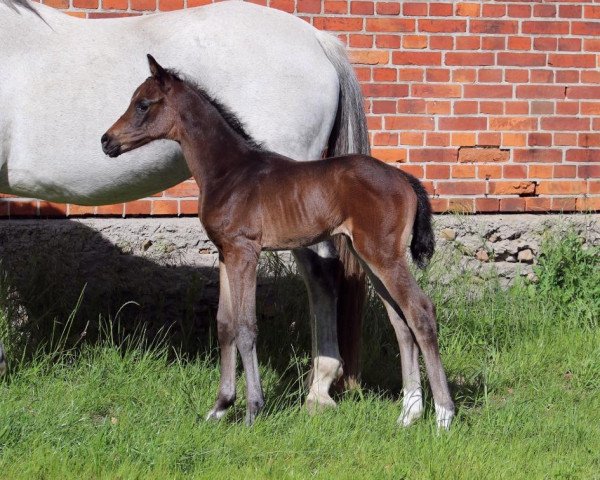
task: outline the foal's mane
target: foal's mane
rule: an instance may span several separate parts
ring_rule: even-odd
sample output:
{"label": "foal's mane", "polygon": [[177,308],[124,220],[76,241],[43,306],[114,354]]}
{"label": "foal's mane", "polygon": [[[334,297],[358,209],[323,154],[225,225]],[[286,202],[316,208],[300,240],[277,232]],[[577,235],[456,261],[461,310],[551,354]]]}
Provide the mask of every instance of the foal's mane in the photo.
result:
{"label": "foal's mane", "polygon": [[231,111],[231,109],[218,100],[195,82],[188,78],[184,75],[177,71],[172,69],[166,69],[168,73],[189,87],[202,98],[206,100],[212,105],[235,132],[242,137],[245,142],[251,147],[258,150],[264,150],[264,145],[256,140],[248,133],[244,124],[235,113]]}

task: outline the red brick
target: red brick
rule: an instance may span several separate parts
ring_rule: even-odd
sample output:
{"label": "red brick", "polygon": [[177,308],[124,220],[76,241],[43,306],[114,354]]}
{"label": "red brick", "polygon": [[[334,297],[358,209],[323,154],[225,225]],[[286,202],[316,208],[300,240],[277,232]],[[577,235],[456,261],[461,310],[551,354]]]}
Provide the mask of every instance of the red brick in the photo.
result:
{"label": "red brick", "polygon": [[445,65],[476,66],[487,66],[494,65],[494,53],[454,53],[450,52],[446,54],[445,61]]}
{"label": "red brick", "polygon": [[356,31],[361,31],[363,27],[363,18],[325,17],[314,17],[314,26],[320,30],[337,31],[345,31],[349,32]]}
{"label": "red brick", "polygon": [[427,3],[423,2],[417,2],[413,3],[403,3],[403,15],[408,16],[426,16],[428,11],[427,7]]}
{"label": "red brick", "polygon": [[529,133],[528,138],[528,145],[533,147],[538,146],[552,146],[552,133],[541,133],[537,132],[535,133]]}
{"label": "red brick", "polygon": [[375,19],[366,19],[366,29],[367,31],[400,33],[398,32],[415,32],[415,21],[411,19],[395,18],[387,18],[381,19],[375,18]]}
{"label": "red brick", "polygon": [[571,33],[574,35],[579,35],[600,36],[600,22],[573,22],[571,29],[572,29]]}
{"label": "red brick", "polygon": [[199,194],[199,190],[197,185],[195,181],[188,180],[168,189],[163,192],[163,196],[168,197],[197,197]]}
{"label": "red brick", "polygon": [[[273,8],[290,13],[294,13],[295,9],[295,0],[271,0],[270,7]],[[344,4],[347,2],[327,2],[326,0],[325,5],[329,3],[337,3]],[[190,6],[190,0],[188,0],[188,6]],[[325,11],[327,12],[327,8]]]}
{"label": "red brick", "polygon": [[600,211],[600,197],[578,197],[576,200],[576,210],[579,211],[589,212]]}
{"label": "red brick", "polygon": [[588,118],[560,117],[557,116],[553,117],[546,117],[541,119],[541,129],[555,131],[585,131],[590,130],[590,119]]}
{"label": "red brick", "polygon": [[506,21],[502,20],[470,20],[470,33],[487,34],[514,34],[518,33],[518,22],[511,20]]}
{"label": "red brick", "polygon": [[349,57],[352,63],[359,64],[368,65],[387,64],[389,60],[389,54],[387,51],[375,50],[353,50],[349,52]]}
{"label": "red brick", "polygon": [[9,207],[10,216],[29,217],[33,217],[37,216],[38,204],[38,200],[14,200],[9,202],[10,206]]}
{"label": "red brick", "polygon": [[427,36],[421,35],[407,35],[402,38],[402,44],[404,48],[409,49],[422,49],[427,47],[428,41]]}
{"label": "red brick", "polygon": [[476,168],[474,165],[452,165],[452,178],[464,178],[462,179],[471,178],[475,178]]}
{"label": "red brick", "polygon": [[546,66],[546,54],[527,53],[498,52],[497,65],[516,66]]}
{"label": "red brick", "polygon": [[405,65],[441,65],[441,53],[437,52],[407,52],[397,51],[392,53],[392,61],[394,64]]}
{"label": "red brick", "polygon": [[[324,5],[324,13],[330,13],[347,14],[348,10],[349,2],[347,1],[331,0],[325,0]],[[271,0],[271,6],[273,6],[274,0]],[[294,3],[294,0],[290,0]]]}
{"label": "red brick", "polygon": [[593,54],[549,54],[548,59],[548,65],[551,66],[563,68],[592,68],[596,67],[596,56]]}
{"label": "red brick", "polygon": [[525,212],[525,198],[501,198],[500,200],[499,211],[504,212]]}
{"label": "red brick", "polygon": [[477,212],[484,213],[490,213],[499,211],[499,199],[491,198],[475,198],[475,208]]}
{"label": "red brick", "polygon": [[595,100],[600,99],[600,86],[570,86],[566,88],[566,97],[570,99],[593,99]]}
{"label": "red brick", "polygon": [[99,1],[97,0],[73,0],[73,7],[75,8],[92,9],[97,9],[99,6]]}
{"label": "red brick", "polygon": [[89,206],[84,206],[72,204],[68,204],[68,214],[70,217],[75,216],[85,216],[94,215],[97,207]]}
{"label": "red brick", "polygon": [[429,5],[429,16],[453,16],[453,5],[449,3],[443,2],[445,3],[440,3],[431,2]]}
{"label": "red brick", "polygon": [[493,181],[489,183],[489,194],[496,195],[527,195],[534,194],[536,190],[536,186],[534,182],[530,181]]}
{"label": "red brick", "polygon": [[430,200],[432,208],[432,210],[436,213],[442,213],[448,211],[448,203],[449,205],[448,199],[436,198],[434,198]]}
{"label": "red brick", "polygon": [[516,88],[516,94],[517,98],[536,99],[563,99],[565,95],[565,87],[561,86],[554,86],[546,85],[542,86],[538,85],[518,85]]}
{"label": "red brick", "polygon": [[320,13],[321,9],[321,0],[296,0],[296,4],[298,13]]}
{"label": "red brick", "polygon": [[424,178],[424,170],[422,166],[414,165],[402,164],[398,166],[398,168],[420,179]]}
{"label": "red brick", "polygon": [[479,82],[484,83],[496,83],[502,81],[502,77],[503,71],[499,69],[483,69],[479,70],[478,77]]}
{"label": "red brick", "polygon": [[537,212],[547,212],[551,210],[551,198],[535,197],[525,198],[525,203],[526,211]]}
{"label": "red brick", "polygon": [[471,36],[458,36],[456,39],[456,50],[479,50],[481,47],[481,36],[469,35]]}
{"label": "red brick", "polygon": [[102,7],[103,9],[114,10],[126,10],[128,7],[128,0],[102,0]]}
{"label": "red brick", "polygon": [[451,115],[451,102],[449,101],[431,100],[426,102],[426,113],[432,115]]}
{"label": "red brick", "polygon": [[512,91],[513,87],[510,85],[466,85],[464,88],[464,98],[501,98],[503,99],[512,97]]}
{"label": "red brick", "polygon": [[566,153],[566,160],[576,162],[600,162],[600,149],[569,149]]}
{"label": "red brick", "polygon": [[537,119],[532,117],[491,117],[489,120],[489,130],[510,131],[529,131],[537,129]]}
{"label": "red brick", "polygon": [[376,10],[378,15],[398,15],[400,12],[400,2],[377,2]]}
{"label": "red brick", "polygon": [[509,160],[510,154],[509,150],[497,148],[462,148],[459,150],[458,161],[462,163],[477,163],[500,162],[504,162]]}
{"label": "red brick", "polygon": [[402,99],[398,100],[397,105],[397,109],[398,113],[411,114],[421,114],[426,112],[426,102],[421,99],[414,99]]}
{"label": "red brick", "polygon": [[125,216],[138,215],[150,215],[151,211],[151,206],[152,202],[145,200],[139,200],[131,202],[125,204]]}
{"label": "red brick", "polygon": [[372,149],[372,155],[376,158],[385,162],[405,162],[406,160],[407,153],[406,149],[398,148],[380,148],[376,149]]}
{"label": "red brick", "polygon": [[574,165],[555,165],[553,171],[553,178],[575,178],[576,176],[577,167]]}
{"label": "red brick", "polygon": [[527,18],[531,16],[531,6],[527,5],[521,5],[509,4],[507,13],[509,17],[520,18]]}
{"label": "red brick", "polygon": [[179,203],[179,209],[180,215],[194,215],[194,216],[198,215],[198,200],[181,200]]}
{"label": "red brick", "polygon": [[122,216],[124,212],[124,204],[122,203],[120,204],[106,205],[98,206],[96,209],[96,215],[101,215]]}
{"label": "red brick", "polygon": [[376,46],[379,48],[386,48],[395,49],[399,48],[401,43],[400,36],[396,35],[392,35],[378,34],[376,37]]}
{"label": "red brick", "polygon": [[453,84],[445,85],[419,84],[413,84],[411,90],[411,97],[436,98],[453,98],[460,97],[461,93],[461,87],[458,85],[451,85]]}
{"label": "red brick", "polygon": [[557,50],[558,46],[558,39],[554,37],[538,37],[533,39],[533,46],[535,50],[544,51],[553,51]]}
{"label": "red brick", "polygon": [[508,40],[508,48],[511,50],[531,50],[532,40],[530,37],[515,36],[511,36]]}
{"label": "red brick", "polygon": [[558,212],[569,212],[576,211],[576,204],[577,198],[573,197],[562,197],[564,198],[558,197],[560,198],[552,198],[552,210]]}
{"label": "red brick", "polygon": [[397,116],[391,117],[385,117],[385,128],[388,130],[433,130],[435,125],[433,117],[423,116]]}
{"label": "red brick", "polygon": [[515,149],[513,152],[513,161],[517,162],[526,163],[538,162],[545,163],[554,163],[561,162],[562,158],[562,152],[561,150],[545,148],[533,148],[529,149]]}
{"label": "red brick", "polygon": [[422,32],[437,33],[460,33],[466,31],[466,21],[464,20],[429,19],[418,19],[418,30]]}
{"label": "red brick", "polygon": [[553,174],[554,166],[545,164],[534,164],[529,166],[529,178],[534,179],[538,178],[541,179],[548,179],[552,178]]}
{"label": "red brick", "polygon": [[476,3],[458,3],[456,6],[456,15],[459,16],[474,17],[478,17],[480,13],[480,4]]}
{"label": "red brick", "polygon": [[600,178],[600,163],[596,165],[592,164],[582,165],[577,166],[577,176],[580,178]]}
{"label": "red brick", "polygon": [[484,195],[486,188],[486,182],[482,181],[439,181],[436,185],[436,193],[443,195]]}
{"label": "red brick", "polygon": [[524,21],[522,25],[522,33],[527,34],[540,34],[563,35],[569,33],[569,22],[565,21]]}
{"label": "red brick", "polygon": [[426,178],[431,179],[450,179],[450,165],[426,164],[425,174]]}
{"label": "red brick", "polygon": [[349,37],[349,47],[368,48],[373,48],[374,37],[373,35],[351,34]]}
{"label": "red brick", "polygon": [[429,37],[429,48],[432,50],[452,50],[454,47],[453,37],[446,35],[433,35]]}
{"label": "red brick", "polygon": [[558,47],[559,51],[568,51],[575,52],[581,51],[582,45],[582,40],[579,38],[559,38],[558,43]]}
{"label": "red brick", "polygon": [[[450,81],[450,69],[432,68],[428,68],[426,71],[426,82],[443,82],[445,83]],[[459,92],[460,92],[460,86],[456,85],[450,85],[451,88],[447,91],[452,91],[453,86],[454,87],[458,88]],[[460,93],[459,94],[456,96],[460,96]]]}
{"label": "red brick", "polygon": [[427,146],[439,146],[443,147],[449,145],[450,141],[450,136],[448,133],[432,132],[427,132],[426,137],[426,142],[425,142]]}
{"label": "red brick", "polygon": [[152,215],[166,215],[173,216],[178,215],[178,200],[154,200],[152,203]]}
{"label": "red brick", "polygon": [[506,16],[506,5],[500,4],[483,4],[482,17],[494,18]]}
{"label": "red brick", "polygon": [[421,149],[413,149],[409,151],[409,161],[418,163],[425,162],[436,162],[447,163],[456,162],[457,158],[458,149],[454,148],[425,148]]}
{"label": "red brick", "polygon": [[184,4],[183,0],[158,0],[159,10],[164,11],[169,11],[181,9],[183,8]]}
{"label": "red brick", "polygon": [[452,212],[465,214],[468,213],[473,213],[475,210],[475,206],[473,198],[450,198],[448,201],[448,208],[447,210]]}
{"label": "red brick", "polygon": [[363,92],[365,96],[370,97],[406,97],[408,94],[408,85],[404,84],[380,84],[373,83],[369,84],[363,84]]}
{"label": "red brick", "polygon": [[482,117],[443,117],[439,118],[438,127],[441,130],[451,130],[456,131],[471,130],[485,130],[487,126],[487,119]]}
{"label": "red brick", "polygon": [[375,9],[374,2],[370,1],[360,1],[352,0],[350,10],[352,15],[373,15]]}
{"label": "red brick", "polygon": [[587,183],[585,180],[570,181],[564,180],[558,181],[540,181],[537,187],[537,194],[557,194],[561,195],[576,194],[581,194],[586,193]]}
{"label": "red brick", "polygon": [[44,5],[54,8],[61,9],[68,9],[70,5],[69,4],[69,0],[44,0]]}
{"label": "red brick", "polygon": [[521,165],[504,165],[502,170],[504,178],[513,179],[523,179],[527,178],[527,166]]}
{"label": "red brick", "polygon": [[533,6],[533,17],[556,17],[556,6],[549,4],[538,4]]}

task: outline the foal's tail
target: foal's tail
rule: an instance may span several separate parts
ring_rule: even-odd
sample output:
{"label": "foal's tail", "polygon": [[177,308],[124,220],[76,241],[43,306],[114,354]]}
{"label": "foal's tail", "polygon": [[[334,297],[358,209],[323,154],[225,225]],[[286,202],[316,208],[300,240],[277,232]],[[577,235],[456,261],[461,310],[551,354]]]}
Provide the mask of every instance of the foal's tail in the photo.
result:
{"label": "foal's tail", "polygon": [[[337,114],[328,143],[328,156],[339,156],[351,153],[370,155],[370,149],[367,124],[363,103],[363,98],[358,80],[348,59],[344,45],[334,36],[324,32],[316,31],[317,38],[324,52],[337,72],[340,88]],[[337,314],[339,347],[343,361],[346,384],[351,387],[358,382],[360,371],[360,346],[363,310],[366,293],[365,273],[351,251],[345,236],[339,235],[333,239],[343,268],[343,275],[339,290]]]}
{"label": "foal's tail", "polygon": [[411,254],[413,259],[419,268],[425,268],[433,255],[435,246],[435,239],[432,226],[432,210],[428,195],[421,182],[413,176],[401,170],[400,170],[410,183],[417,197],[417,208],[413,226],[413,233],[410,248]]}

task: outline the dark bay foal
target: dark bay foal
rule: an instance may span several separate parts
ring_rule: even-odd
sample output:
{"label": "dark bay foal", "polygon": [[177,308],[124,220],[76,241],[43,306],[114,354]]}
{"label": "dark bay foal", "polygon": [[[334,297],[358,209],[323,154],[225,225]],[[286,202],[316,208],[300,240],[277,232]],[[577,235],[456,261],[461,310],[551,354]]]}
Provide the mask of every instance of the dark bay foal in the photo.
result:
{"label": "dark bay foal", "polygon": [[[418,180],[371,157],[355,155],[308,162],[297,162],[263,149],[249,138],[236,118],[202,90],[162,67],[149,55],[151,76],[135,92],[126,113],[102,136],[103,151],[113,158],[156,139],[172,139],[180,144],[189,169],[200,186],[199,217],[209,236],[218,249],[220,262],[220,294],[217,318],[221,360],[221,380],[217,401],[207,418],[221,418],[235,400],[236,346],[240,353],[247,381],[247,423],[252,423],[264,404],[256,353],[257,332],[255,302],[257,266],[261,250],[285,250],[310,245],[336,234],[346,235],[351,241],[353,251],[369,275],[394,327],[401,350],[406,413],[416,418],[401,419],[406,424],[420,416],[422,408],[417,343],[423,355],[434,399],[438,426],[448,429],[455,411],[439,353],[434,306],[417,284],[409,271],[405,254],[412,233],[411,254],[418,264],[426,263],[434,251],[430,204],[426,193]],[[420,408],[411,409],[406,402],[415,402]]]}

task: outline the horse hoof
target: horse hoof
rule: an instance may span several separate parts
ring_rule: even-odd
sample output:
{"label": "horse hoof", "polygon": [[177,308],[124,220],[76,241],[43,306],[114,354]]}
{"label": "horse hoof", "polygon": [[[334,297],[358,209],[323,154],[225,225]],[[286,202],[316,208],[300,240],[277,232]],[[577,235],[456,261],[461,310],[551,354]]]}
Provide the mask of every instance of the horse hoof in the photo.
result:
{"label": "horse hoof", "polygon": [[218,421],[224,417],[227,411],[228,410],[221,410],[213,409],[208,412],[208,413],[205,418],[206,421]]}
{"label": "horse hoof", "polygon": [[452,422],[454,415],[454,410],[453,406],[449,409],[443,406],[435,404],[436,417],[436,421],[438,430],[444,430],[448,431]]}
{"label": "horse hoof", "polygon": [[423,402],[421,388],[410,391],[405,390],[403,401],[403,406],[401,414],[398,418],[397,423],[404,427],[408,427],[421,418],[423,411]]}
{"label": "horse hoof", "polygon": [[336,402],[329,396],[324,395],[318,396],[309,394],[305,402],[305,406],[309,414],[313,415],[321,412],[327,409],[336,408],[337,406]]}

